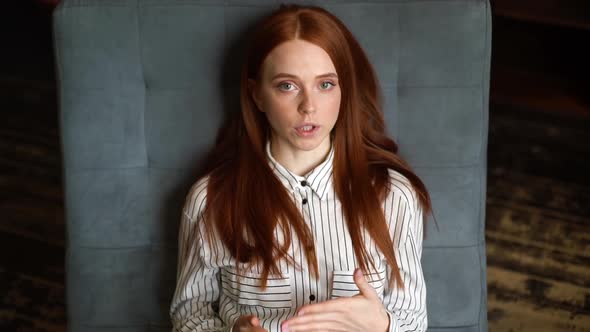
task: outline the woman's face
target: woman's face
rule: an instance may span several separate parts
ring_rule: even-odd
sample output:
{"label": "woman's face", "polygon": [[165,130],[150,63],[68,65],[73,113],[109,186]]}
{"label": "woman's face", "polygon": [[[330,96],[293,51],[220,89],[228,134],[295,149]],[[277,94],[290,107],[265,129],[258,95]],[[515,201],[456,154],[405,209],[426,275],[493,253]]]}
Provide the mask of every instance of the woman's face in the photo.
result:
{"label": "woman's face", "polygon": [[330,144],[330,133],[337,120],[341,101],[341,92],[336,71],[330,57],[323,49],[316,45],[302,40],[291,40],[281,44],[271,51],[262,65],[259,82],[250,81],[252,96],[259,110],[265,114],[272,129],[272,144],[282,152],[290,152],[294,154],[301,151],[312,151],[317,149],[328,152]]}

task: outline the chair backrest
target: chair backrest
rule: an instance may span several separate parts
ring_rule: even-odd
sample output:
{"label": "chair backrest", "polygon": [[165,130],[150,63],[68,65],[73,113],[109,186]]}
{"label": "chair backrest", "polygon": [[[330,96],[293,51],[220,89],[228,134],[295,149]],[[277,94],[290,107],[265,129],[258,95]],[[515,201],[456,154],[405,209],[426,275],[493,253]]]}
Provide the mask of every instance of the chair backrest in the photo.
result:
{"label": "chair backrest", "polygon": [[[253,21],[278,6],[277,1],[235,0],[63,0],[54,12],[54,39],[58,85],[67,226],[66,276],[68,331],[170,331],[168,311],[175,284],[178,227],[182,205],[206,151],[210,148],[225,111],[238,106],[236,95],[240,38]],[[428,293],[429,331],[487,331],[486,259],[484,229],[485,211],[491,21],[491,12],[488,0],[451,0],[331,1],[315,1],[340,17],[358,39],[374,65],[382,85],[388,131],[400,145],[401,155],[409,161],[430,191],[439,228],[430,220],[422,258]]]}

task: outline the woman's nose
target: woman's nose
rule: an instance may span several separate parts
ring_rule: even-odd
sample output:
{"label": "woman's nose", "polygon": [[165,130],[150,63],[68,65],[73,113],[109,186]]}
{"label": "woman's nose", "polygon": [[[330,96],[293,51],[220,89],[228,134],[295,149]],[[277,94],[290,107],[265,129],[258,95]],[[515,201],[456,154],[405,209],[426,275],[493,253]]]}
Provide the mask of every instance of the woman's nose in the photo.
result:
{"label": "woman's nose", "polygon": [[315,106],[310,93],[305,91],[301,93],[301,100],[299,106],[299,111],[306,114],[315,112]]}

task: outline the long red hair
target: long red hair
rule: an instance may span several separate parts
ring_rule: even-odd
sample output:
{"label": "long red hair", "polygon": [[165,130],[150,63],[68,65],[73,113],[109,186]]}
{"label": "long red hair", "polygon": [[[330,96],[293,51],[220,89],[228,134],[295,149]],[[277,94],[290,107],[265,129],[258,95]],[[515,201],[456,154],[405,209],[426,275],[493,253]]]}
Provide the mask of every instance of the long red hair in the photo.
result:
{"label": "long red hair", "polygon": [[[338,18],[318,6],[282,5],[279,9],[260,21],[251,34],[241,71],[240,86],[240,110],[220,132],[204,172],[208,175],[207,202],[204,215],[207,235],[211,238],[214,229],[237,262],[248,263],[263,263],[262,288],[266,287],[268,273],[280,273],[277,262],[282,259],[300,269],[288,252],[292,237],[290,229],[294,230],[306,250],[305,255],[314,276],[319,277],[312,234],[286,189],[274,174],[267,161],[265,146],[269,133],[269,124],[264,114],[258,111],[248,89],[248,78],[258,79],[264,59],[278,44],[295,39],[305,40],[321,47],[329,54],[338,74],[342,96],[339,115],[331,136],[334,146],[333,182],[336,195],[340,201],[358,262],[364,271],[369,271],[368,264],[375,270],[375,264],[370,257],[361,237],[362,229],[366,229],[392,268],[389,286],[395,279],[397,287],[404,287],[394,253],[394,247],[381,205],[389,189],[389,168],[403,174],[411,183],[423,208],[424,224],[431,209],[430,198],[425,186],[405,161],[397,155],[398,145],[386,135],[377,78],[367,56],[351,33]],[[274,235],[278,225],[284,232],[284,243],[280,245]],[[253,194],[252,188],[265,188]]]}

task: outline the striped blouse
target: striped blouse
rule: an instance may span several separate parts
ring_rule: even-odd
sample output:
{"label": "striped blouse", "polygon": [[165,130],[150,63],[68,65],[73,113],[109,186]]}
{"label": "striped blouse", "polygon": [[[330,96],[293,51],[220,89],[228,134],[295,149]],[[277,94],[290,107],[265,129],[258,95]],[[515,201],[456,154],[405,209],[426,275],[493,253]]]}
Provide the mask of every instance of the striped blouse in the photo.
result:
{"label": "striped blouse", "polygon": [[[335,195],[332,184],[333,147],[324,161],[304,176],[295,175],[277,162],[270,153],[270,146],[267,142],[266,149],[269,164],[290,194],[313,234],[319,267],[319,280],[314,279],[309,269],[305,255],[294,231],[290,254],[304,269],[298,270],[280,261],[281,274],[269,276],[266,290],[262,291],[258,283],[262,271],[261,266],[254,266],[237,276],[236,263],[220,240],[210,244],[203,233],[202,212],[206,202],[207,176],[193,185],[186,198],[180,226],[176,289],[170,307],[170,314],[174,332],[203,331],[230,331],[237,318],[243,315],[255,315],[260,319],[262,327],[271,332],[280,331],[281,322],[293,316],[298,308],[304,305],[357,294],[359,290],[354,282],[353,273],[358,266],[339,200]],[[406,288],[387,287],[391,268],[366,231],[363,235],[369,252],[378,270],[364,275],[382,300],[390,318],[390,331],[425,331],[427,327],[426,290],[421,263],[422,241],[423,236],[422,211],[415,193],[408,180],[398,172],[390,170],[390,191],[383,203],[383,207],[395,250],[395,256]],[[274,233],[281,244],[283,239],[279,227]]]}

